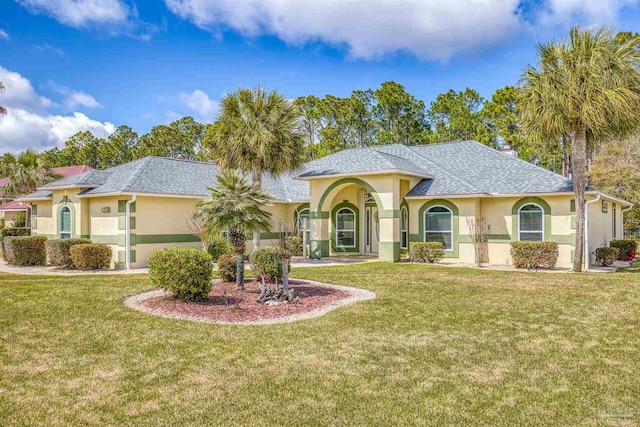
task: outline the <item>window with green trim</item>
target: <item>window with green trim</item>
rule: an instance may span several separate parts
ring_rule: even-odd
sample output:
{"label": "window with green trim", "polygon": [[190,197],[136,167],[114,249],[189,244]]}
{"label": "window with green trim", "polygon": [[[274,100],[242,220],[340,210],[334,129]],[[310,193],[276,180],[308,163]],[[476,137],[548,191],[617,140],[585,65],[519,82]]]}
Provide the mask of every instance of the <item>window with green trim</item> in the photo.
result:
{"label": "window with green trim", "polygon": [[304,240],[308,245],[311,241],[310,237],[311,233],[310,232],[310,208],[306,208],[299,211],[297,219],[297,231],[299,236],[303,237],[303,233],[306,229],[306,235],[304,236]]}
{"label": "window with green trim", "polygon": [[404,205],[401,209],[401,228],[400,226],[401,248],[406,250],[408,246],[408,213],[407,209]]}
{"label": "window with green trim", "polygon": [[60,211],[60,239],[70,239],[71,237],[72,224],[71,211],[68,206],[63,206]]}
{"label": "window with green trim", "polygon": [[453,212],[449,209],[443,206],[434,206],[425,211],[424,216],[424,242],[438,242],[443,243],[445,250],[453,250]]}
{"label": "window with green trim", "polygon": [[542,208],[535,204],[530,203],[521,207],[518,212],[518,225],[519,229],[518,240],[531,241],[540,241],[544,240],[544,213]]}
{"label": "window with green trim", "polygon": [[356,248],[356,214],[351,208],[342,208],[336,212],[336,231],[335,229],[336,237],[335,239],[336,247],[345,248]]}

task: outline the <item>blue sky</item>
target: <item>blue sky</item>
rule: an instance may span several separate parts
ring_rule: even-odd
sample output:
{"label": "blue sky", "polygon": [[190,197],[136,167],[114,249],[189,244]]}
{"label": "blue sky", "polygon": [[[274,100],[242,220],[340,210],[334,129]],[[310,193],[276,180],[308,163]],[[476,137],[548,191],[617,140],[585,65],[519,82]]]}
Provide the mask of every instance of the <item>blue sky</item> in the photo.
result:
{"label": "blue sky", "polygon": [[278,89],[290,98],[311,94],[347,96],[353,89],[375,88],[388,79],[400,82],[414,95],[428,103],[440,93],[472,87],[488,98],[499,87],[516,83],[523,64],[535,61],[535,44],[564,36],[572,25],[611,25],[620,30],[637,30],[640,17],[637,0],[451,0],[404,0],[400,2],[380,0],[251,0],[155,0],[0,0],[0,79],[7,88],[0,96],[0,104],[9,107],[9,115],[0,118],[0,151],[14,151],[30,147],[42,150],[59,145],[74,131],[88,129],[103,137],[120,124],[128,124],[142,134],[152,127],[189,114],[202,121],[214,120],[218,101],[224,93],[260,83],[265,87]]}

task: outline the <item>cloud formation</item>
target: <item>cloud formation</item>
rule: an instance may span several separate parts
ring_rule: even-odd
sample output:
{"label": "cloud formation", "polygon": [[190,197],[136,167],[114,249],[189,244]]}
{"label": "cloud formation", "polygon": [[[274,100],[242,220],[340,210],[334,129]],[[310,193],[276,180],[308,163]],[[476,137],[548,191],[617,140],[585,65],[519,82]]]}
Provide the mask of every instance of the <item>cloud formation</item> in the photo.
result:
{"label": "cloud formation", "polygon": [[219,109],[219,103],[211,98],[203,91],[198,89],[190,93],[181,93],[179,97],[182,104],[196,114],[196,119],[205,123],[213,121]]}
{"label": "cloud formation", "polygon": [[[255,0],[247,3],[234,0],[165,0],[168,9],[178,16],[192,22],[197,26],[218,35],[225,29],[230,29],[249,37],[274,35],[292,46],[318,42],[337,47],[345,47],[352,57],[366,59],[376,58],[397,52],[406,52],[421,59],[436,60],[447,60],[457,53],[472,51],[513,37],[526,28],[531,17],[523,17],[523,3],[518,0],[409,0],[398,1],[378,0],[327,0],[323,1],[305,0]],[[528,6],[533,12],[533,21],[544,20],[550,23],[565,22],[578,19],[614,20],[621,8],[638,0],[543,0]]]}
{"label": "cloud formation", "polygon": [[[89,130],[99,137],[105,137],[114,132],[116,127],[111,123],[95,120],[82,113],[78,112],[68,115],[52,114],[50,110],[57,106],[53,101],[37,93],[30,81],[18,73],[0,66],[0,79],[5,87],[5,91],[0,94],[0,104],[7,106],[7,116],[0,116],[0,151],[19,151],[30,147],[39,150],[44,150],[57,146],[62,146],[69,137],[78,131]],[[76,103],[76,105],[98,103],[93,97],[84,93],[70,90],[64,102]]]}
{"label": "cloud formation", "polygon": [[57,84],[53,82],[49,82],[48,87],[57,93],[64,96],[63,105],[69,109],[72,109],[80,107],[91,108],[96,108],[102,105],[91,95],[85,92],[72,90],[71,88]]}
{"label": "cloud formation", "polygon": [[9,40],[10,38],[7,32],[0,28],[0,39]]}
{"label": "cloud formation", "polygon": [[42,14],[53,18],[62,24],[75,28],[98,28],[104,30],[111,35],[118,35],[122,34],[143,39],[147,39],[158,30],[158,27],[140,20],[135,4],[130,5],[121,0],[14,0],[33,14]]}

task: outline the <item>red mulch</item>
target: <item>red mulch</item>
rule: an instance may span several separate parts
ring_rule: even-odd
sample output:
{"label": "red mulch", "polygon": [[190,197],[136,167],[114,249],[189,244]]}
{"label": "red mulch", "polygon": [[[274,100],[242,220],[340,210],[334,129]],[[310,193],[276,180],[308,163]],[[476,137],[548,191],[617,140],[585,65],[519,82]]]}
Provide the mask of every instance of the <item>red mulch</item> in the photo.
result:
{"label": "red mulch", "polygon": [[[140,302],[139,304],[150,309],[157,310],[169,315],[185,315],[206,318],[212,321],[239,322],[278,318],[290,315],[308,312],[322,307],[330,303],[351,296],[347,292],[319,285],[290,281],[290,287],[294,289],[300,298],[300,302],[296,304],[267,305],[256,302],[259,292],[259,285],[257,281],[246,281],[245,286],[245,293],[241,296],[235,289],[235,283],[223,282],[214,283],[207,300],[200,302],[185,302],[175,299],[170,295],[155,297]],[[227,304],[225,304],[224,290],[226,294]]]}

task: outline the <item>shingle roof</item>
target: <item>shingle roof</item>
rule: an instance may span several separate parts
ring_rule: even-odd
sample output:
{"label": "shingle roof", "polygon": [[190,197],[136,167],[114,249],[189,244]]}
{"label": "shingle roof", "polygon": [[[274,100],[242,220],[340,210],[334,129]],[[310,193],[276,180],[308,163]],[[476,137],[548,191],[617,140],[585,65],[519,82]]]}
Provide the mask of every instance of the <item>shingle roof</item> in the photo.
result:
{"label": "shingle roof", "polygon": [[[215,180],[219,170],[214,164],[157,157],[148,157],[102,171],[92,171],[70,178],[57,181],[47,185],[45,189],[73,186],[86,189],[79,194],[83,196],[93,196],[109,194],[125,193],[175,195],[200,197],[204,197],[210,194],[208,187],[215,185]],[[291,200],[299,201],[309,199],[309,185],[305,182],[294,180],[292,174],[286,174],[275,178],[268,173],[263,176],[263,188],[269,191],[276,200],[284,201]]]}
{"label": "shingle roof", "polygon": [[50,198],[52,195],[52,191],[48,190],[38,190],[36,191],[19,197],[18,200],[24,200],[43,199]]}

